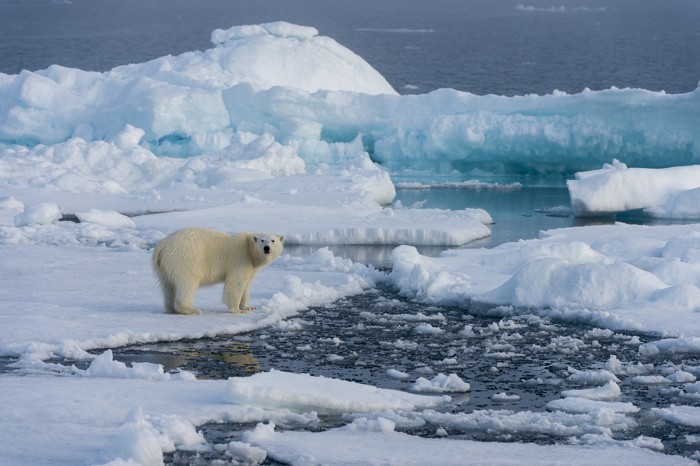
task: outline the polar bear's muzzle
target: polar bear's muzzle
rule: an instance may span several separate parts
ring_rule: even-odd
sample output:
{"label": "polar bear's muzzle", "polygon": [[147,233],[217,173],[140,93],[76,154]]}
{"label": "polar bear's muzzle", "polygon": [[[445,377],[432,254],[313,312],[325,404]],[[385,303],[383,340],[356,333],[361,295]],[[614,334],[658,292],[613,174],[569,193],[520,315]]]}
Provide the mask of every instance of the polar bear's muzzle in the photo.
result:
{"label": "polar bear's muzzle", "polygon": [[271,249],[269,245],[265,245],[263,248],[263,250],[265,254],[269,254],[271,251]]}

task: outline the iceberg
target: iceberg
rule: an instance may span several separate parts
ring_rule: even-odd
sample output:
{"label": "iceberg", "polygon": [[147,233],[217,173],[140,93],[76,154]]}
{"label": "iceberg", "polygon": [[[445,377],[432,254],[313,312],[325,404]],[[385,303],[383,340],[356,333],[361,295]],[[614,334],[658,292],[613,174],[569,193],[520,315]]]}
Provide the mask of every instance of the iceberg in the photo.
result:
{"label": "iceberg", "polygon": [[[359,139],[371,159],[396,175],[415,172],[466,177],[475,172],[514,175],[570,174],[592,169],[615,158],[636,167],[659,168],[700,162],[700,90],[674,95],[637,89],[586,90],[572,95],[557,91],[547,95],[504,96],[472,94],[444,88],[424,95],[400,95],[364,59],[312,28],[279,22],[213,31],[211,49],[158,58],[145,63],[121,66],[101,74],[51,65],[48,69],[11,75],[0,74],[0,148],[50,146],[78,137],[87,142],[108,141],[135,143],[159,156],[193,157],[214,153],[266,134],[311,165],[336,161],[327,146],[347,144]],[[126,125],[140,130],[125,141],[119,139]]]}

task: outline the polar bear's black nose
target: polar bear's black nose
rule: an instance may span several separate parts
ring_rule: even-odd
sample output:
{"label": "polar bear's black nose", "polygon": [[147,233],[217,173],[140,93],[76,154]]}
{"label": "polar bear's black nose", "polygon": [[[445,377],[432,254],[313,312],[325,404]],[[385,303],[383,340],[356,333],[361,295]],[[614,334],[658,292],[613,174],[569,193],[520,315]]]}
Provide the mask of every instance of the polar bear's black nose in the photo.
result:
{"label": "polar bear's black nose", "polygon": [[266,254],[270,253],[270,246],[266,245],[265,245],[263,249]]}

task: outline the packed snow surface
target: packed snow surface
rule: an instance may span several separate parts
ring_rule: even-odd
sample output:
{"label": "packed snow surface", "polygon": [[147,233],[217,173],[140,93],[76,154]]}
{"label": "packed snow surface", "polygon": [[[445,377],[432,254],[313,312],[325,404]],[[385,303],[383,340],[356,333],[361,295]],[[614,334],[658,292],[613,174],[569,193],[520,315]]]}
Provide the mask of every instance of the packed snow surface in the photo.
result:
{"label": "packed snow surface", "polygon": [[[187,371],[166,372],[161,364],[118,362],[109,348],[138,344],[239,334],[263,327],[293,325],[285,320],[314,306],[325,305],[388,281],[412,298],[438,304],[475,305],[474,312],[537,313],[596,324],[602,332],[623,329],[657,333],[659,340],[639,346],[640,355],[700,352],[700,237],[695,226],[640,227],[617,225],[547,231],[539,239],[506,244],[493,249],[452,249],[435,258],[419,255],[416,245],[460,246],[490,234],[491,215],[479,209],[448,211],[392,204],[396,191],[390,175],[470,175],[561,173],[590,170],[616,158],[637,168],[623,168],[620,162],[570,184],[579,214],[643,207],[652,215],[695,218],[695,168],[662,168],[699,163],[700,90],[678,96],[632,89],[517,97],[479,96],[447,89],[424,95],[401,96],[363,59],[311,28],[281,22],[214,31],[214,48],[96,73],[59,67],[0,76],[0,350],[1,458],[9,465],[40,464],[49,458],[57,464],[162,464],[164,453],[209,448],[198,427],[206,423],[261,423],[226,451],[238,463],[258,464],[267,457],[294,464],[381,461],[410,464],[463,462],[465,456],[522,462],[684,464],[685,459],[661,454],[658,439],[613,440],[613,431],[624,431],[637,407],[617,400],[622,363],[611,359],[603,370],[571,374],[572,379],[591,386],[566,392],[546,413],[484,409],[468,413],[444,413],[430,409],[471,389],[469,381],[448,370],[415,380],[411,394],[341,380],[275,371],[244,379],[200,380]],[[150,250],[170,231],[195,224],[230,231],[268,231],[286,236],[288,242],[318,245],[309,255],[286,254],[260,272],[250,293],[255,312],[231,316],[220,302],[221,286],[198,291],[197,304],[204,314],[195,318],[166,314],[150,266]],[[528,444],[419,438],[395,431],[397,422],[434,423],[440,438],[452,427],[549,433],[577,437],[583,444],[540,446]],[[395,244],[391,274],[335,255],[325,246],[332,244]],[[689,368],[638,382],[680,384],[691,399],[700,392],[696,369]],[[697,408],[680,405],[653,411],[656,418],[691,426],[699,425]],[[410,335],[441,335],[440,316],[410,315]],[[322,412],[353,420],[344,427],[324,432],[281,432],[280,426],[303,430],[319,426]],[[497,361],[513,357],[504,344],[485,355]],[[493,394],[494,404],[515,401],[514,394]],[[82,361],[87,368],[57,364],[53,358]],[[402,380],[410,375],[391,368],[388,377]],[[411,350],[414,341],[398,340],[395,348]],[[468,338],[475,330],[467,324],[459,335]]]}

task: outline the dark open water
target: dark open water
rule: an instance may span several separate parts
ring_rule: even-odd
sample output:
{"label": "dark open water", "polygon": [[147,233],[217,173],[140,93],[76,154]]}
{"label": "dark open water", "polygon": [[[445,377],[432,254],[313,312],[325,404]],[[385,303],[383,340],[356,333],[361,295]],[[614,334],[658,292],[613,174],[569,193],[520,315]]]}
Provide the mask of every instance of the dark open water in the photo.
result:
{"label": "dark open water", "polygon": [[0,72],[14,74],[23,69],[36,70],[55,64],[87,70],[104,71],[118,65],[141,62],[162,56],[209,48],[212,29],[282,20],[314,27],[359,54],[383,74],[400,93],[423,93],[439,88],[452,88],[479,94],[544,94],[556,89],[572,93],[587,88],[634,87],[678,93],[694,90],[700,78],[700,2],[694,0],[259,0],[0,0]]}

